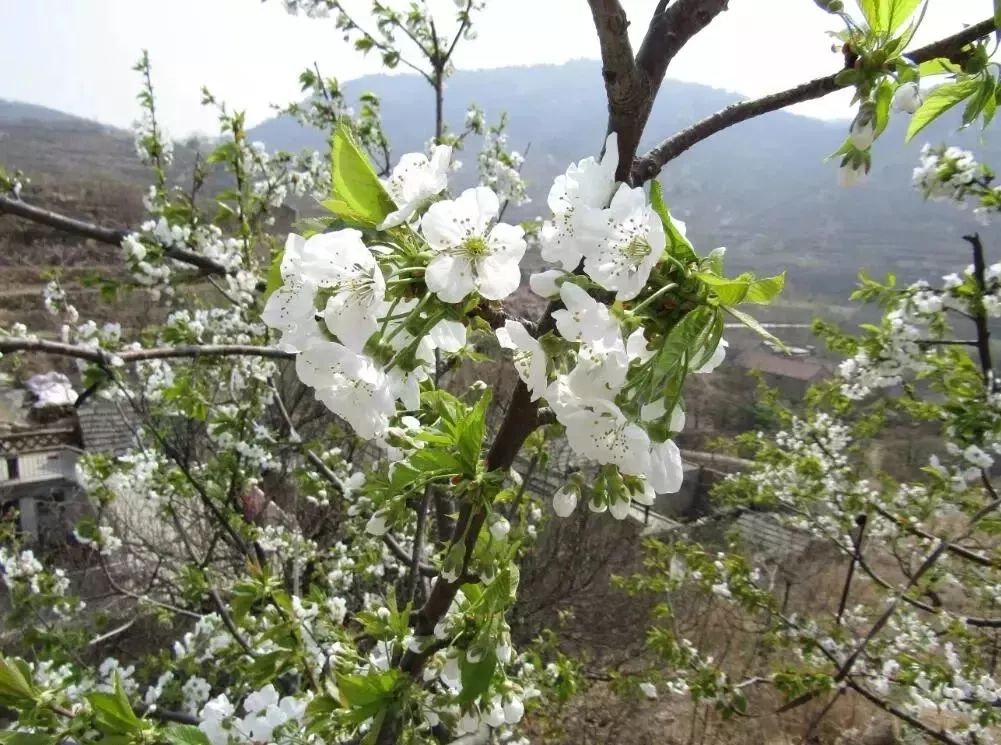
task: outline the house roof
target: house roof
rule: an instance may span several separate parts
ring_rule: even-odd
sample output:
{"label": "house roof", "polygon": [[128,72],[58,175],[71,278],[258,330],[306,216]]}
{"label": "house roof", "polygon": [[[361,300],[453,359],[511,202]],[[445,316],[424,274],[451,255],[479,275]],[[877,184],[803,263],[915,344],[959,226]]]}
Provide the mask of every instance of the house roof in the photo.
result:
{"label": "house roof", "polygon": [[803,357],[792,357],[784,355],[776,354],[761,350],[748,350],[738,356],[736,360],[736,364],[747,369],[756,370],[760,372],[803,381],[811,381],[823,375],[825,371],[823,364],[815,358]]}
{"label": "house roof", "polygon": [[83,446],[86,451],[115,455],[122,454],[136,446],[135,433],[140,427],[138,418],[132,410],[126,406],[119,406],[116,402],[100,399],[89,401],[76,410]]}

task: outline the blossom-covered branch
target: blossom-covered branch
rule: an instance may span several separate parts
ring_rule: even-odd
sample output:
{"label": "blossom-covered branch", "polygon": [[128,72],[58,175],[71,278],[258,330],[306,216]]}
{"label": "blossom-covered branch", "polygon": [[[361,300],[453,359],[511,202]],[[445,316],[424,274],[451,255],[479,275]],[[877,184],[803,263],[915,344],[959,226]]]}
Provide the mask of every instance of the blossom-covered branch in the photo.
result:
{"label": "blossom-covered branch", "polygon": [[294,359],[295,353],[276,348],[251,345],[182,345],[171,347],[162,347],[131,349],[114,353],[102,349],[39,339],[12,337],[0,337],[0,354],[11,352],[30,352],[50,354],[79,359],[105,366],[112,367],[153,360],[169,359],[244,356],[277,359]]}
{"label": "blossom-covered branch", "polygon": [[[0,195],[0,214],[8,214],[106,244],[120,247],[131,232],[122,229],[106,228],[60,214],[31,204],[22,200]],[[164,255],[179,262],[190,265],[212,275],[225,275],[231,273],[225,266],[209,258],[185,249],[171,246],[163,248]]]}

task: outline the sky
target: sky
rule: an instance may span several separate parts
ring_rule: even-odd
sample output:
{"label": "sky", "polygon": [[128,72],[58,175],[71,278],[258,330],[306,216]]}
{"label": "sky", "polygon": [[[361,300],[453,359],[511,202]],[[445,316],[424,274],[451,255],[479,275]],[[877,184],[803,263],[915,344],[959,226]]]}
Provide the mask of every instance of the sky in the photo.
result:
{"label": "sky", "polygon": [[[233,108],[245,110],[251,125],[272,115],[272,104],[285,104],[300,97],[297,74],[316,63],[324,73],[345,81],[381,70],[377,56],[364,57],[343,40],[332,20],[290,16],[277,0],[0,0],[0,98],[39,104],[117,126],[128,127],[137,116],[138,77],[131,69],[144,47],[151,55],[160,119],[174,136],[215,132],[215,115],[199,104],[203,84]],[[811,0],[730,0],[730,8],[682,50],[667,75],[757,97],[839,69],[840,55],[832,52],[829,31],[837,28],[837,19],[819,10]],[[600,55],[586,0],[488,0],[487,9],[479,16],[477,40],[460,44],[455,60],[461,70],[562,62]],[[931,41],[989,16],[992,0],[932,0],[916,43]],[[797,106],[798,113],[827,118],[850,117],[849,96],[843,93]],[[634,48],[638,45],[656,0],[621,0],[630,19]],[[453,0],[427,0],[438,17],[451,24],[454,14]],[[347,0],[345,4],[363,18],[367,0]]]}

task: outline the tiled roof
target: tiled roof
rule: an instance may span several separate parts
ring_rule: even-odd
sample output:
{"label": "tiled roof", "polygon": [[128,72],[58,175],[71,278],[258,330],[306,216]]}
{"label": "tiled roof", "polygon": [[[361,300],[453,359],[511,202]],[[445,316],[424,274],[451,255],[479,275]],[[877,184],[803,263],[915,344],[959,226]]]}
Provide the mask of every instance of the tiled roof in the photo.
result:
{"label": "tiled roof", "polygon": [[136,446],[134,432],[139,429],[138,419],[132,410],[125,405],[120,406],[115,402],[100,399],[87,402],[76,411],[82,437],[83,448],[87,451],[115,455],[121,454]]}
{"label": "tiled roof", "polygon": [[738,356],[736,360],[737,365],[745,368],[779,376],[805,381],[811,381],[821,376],[826,371],[821,362],[813,358],[793,357],[772,353],[760,350],[749,350]]}

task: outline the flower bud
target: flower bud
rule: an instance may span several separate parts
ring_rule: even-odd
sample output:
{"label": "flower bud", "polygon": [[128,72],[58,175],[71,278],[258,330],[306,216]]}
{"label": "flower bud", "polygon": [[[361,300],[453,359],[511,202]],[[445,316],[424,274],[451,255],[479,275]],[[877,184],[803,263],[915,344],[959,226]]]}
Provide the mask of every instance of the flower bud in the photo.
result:
{"label": "flower bud", "polygon": [[915,82],[902,84],[897,90],[893,99],[893,109],[898,112],[912,114],[921,106],[922,102],[919,87]]}

